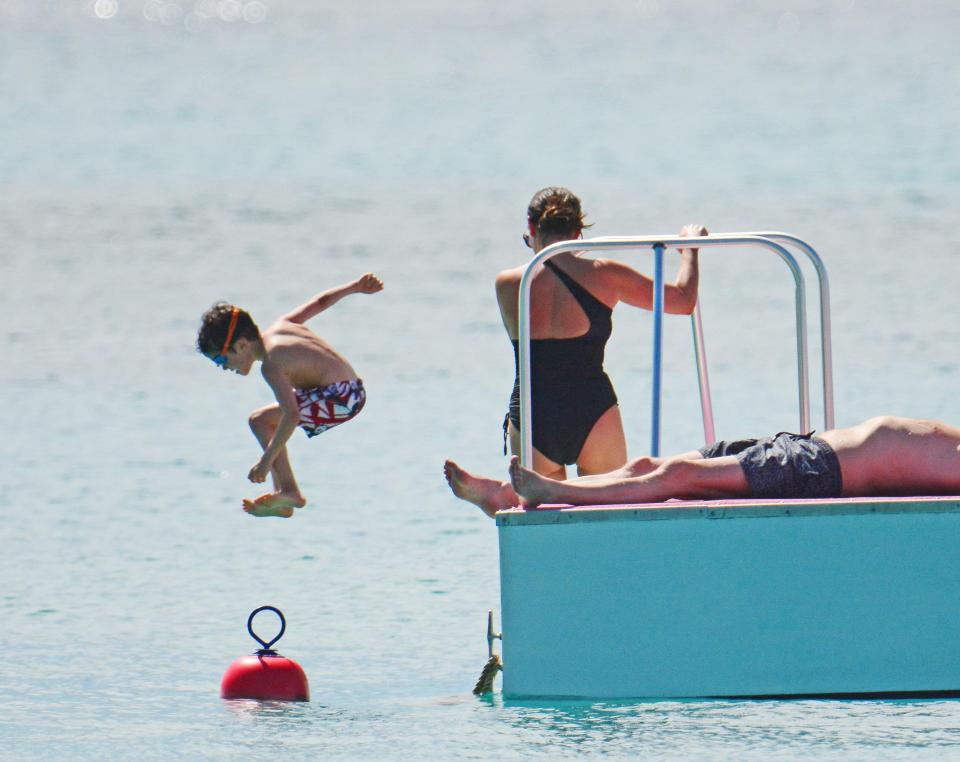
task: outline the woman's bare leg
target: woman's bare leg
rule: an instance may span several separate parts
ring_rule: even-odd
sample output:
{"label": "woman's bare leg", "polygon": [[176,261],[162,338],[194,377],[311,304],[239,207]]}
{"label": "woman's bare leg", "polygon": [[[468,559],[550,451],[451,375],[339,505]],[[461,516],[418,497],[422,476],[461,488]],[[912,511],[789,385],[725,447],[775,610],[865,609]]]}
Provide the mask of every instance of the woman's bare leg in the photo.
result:
{"label": "woman's bare leg", "polygon": [[[538,450],[533,447],[533,470],[539,474],[555,480],[566,480],[566,467],[553,461]],[[508,419],[508,435],[511,454],[519,456],[521,449],[521,439],[519,430]]]}
{"label": "woman's bare leg", "polygon": [[577,459],[578,476],[588,476],[608,473],[627,464],[627,449],[619,406],[613,404],[595,423],[583,445]]}

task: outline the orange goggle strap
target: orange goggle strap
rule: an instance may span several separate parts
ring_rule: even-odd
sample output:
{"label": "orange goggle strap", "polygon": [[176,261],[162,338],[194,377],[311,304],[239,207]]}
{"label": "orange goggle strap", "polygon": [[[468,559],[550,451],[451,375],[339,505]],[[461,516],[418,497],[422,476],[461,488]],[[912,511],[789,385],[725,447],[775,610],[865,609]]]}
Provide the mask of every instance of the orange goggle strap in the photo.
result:
{"label": "orange goggle strap", "polygon": [[220,354],[226,356],[230,346],[238,320],[239,314],[239,309],[233,306],[232,311],[231,318],[223,347]]}

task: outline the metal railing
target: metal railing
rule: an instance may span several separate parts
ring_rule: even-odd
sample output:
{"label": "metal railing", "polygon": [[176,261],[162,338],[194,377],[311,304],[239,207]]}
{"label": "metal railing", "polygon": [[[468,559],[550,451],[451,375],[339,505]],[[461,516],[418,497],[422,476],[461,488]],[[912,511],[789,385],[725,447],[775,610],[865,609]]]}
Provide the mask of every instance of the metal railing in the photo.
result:
{"label": "metal railing", "polygon": [[[521,463],[528,466],[533,462],[531,381],[530,376],[530,290],[532,278],[541,263],[554,255],[568,251],[586,252],[631,249],[652,249],[654,254],[653,344],[651,438],[650,455],[660,455],[662,350],[664,299],[663,258],[665,249],[697,248],[702,249],[720,246],[755,246],[773,252],[787,265],[794,279],[798,394],[800,431],[810,431],[809,376],[807,350],[806,294],[804,278],[795,258],[783,244],[794,246],[812,262],[818,275],[825,429],[833,428],[832,348],[830,336],[829,284],[825,268],[815,250],[796,236],[778,232],[717,234],[694,238],[678,236],[602,237],[559,242],[546,247],[533,257],[524,271],[519,285],[518,332],[519,355]],[[705,437],[708,444],[715,440],[712,404],[702,327],[702,316],[699,301],[691,316]]]}

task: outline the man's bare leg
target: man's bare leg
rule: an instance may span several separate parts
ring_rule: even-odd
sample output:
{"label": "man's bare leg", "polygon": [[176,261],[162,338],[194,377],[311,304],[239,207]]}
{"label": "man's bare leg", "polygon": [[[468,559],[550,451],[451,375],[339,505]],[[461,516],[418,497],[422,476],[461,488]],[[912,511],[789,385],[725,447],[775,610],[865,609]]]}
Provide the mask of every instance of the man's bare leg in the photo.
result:
{"label": "man's bare leg", "polygon": [[[449,458],[444,465],[444,475],[453,493],[459,498],[480,507],[487,516],[494,517],[497,511],[520,505],[521,501],[510,482],[475,475],[465,470]],[[583,476],[574,478],[570,482],[580,484],[613,478],[625,478],[642,475],[654,470],[662,463],[661,459],[642,457],[633,460],[621,468],[607,474]],[[553,481],[552,477],[543,477]]]}
{"label": "man's bare leg", "polygon": [[517,457],[512,458],[509,471],[512,485],[527,507],[534,507],[546,503],[564,503],[576,505],[619,504],[660,502],[673,498],[695,499],[745,496],[748,492],[748,486],[738,461],[732,456],[712,459],[692,459],[674,458],[663,460],[654,471],[638,476],[597,476],[563,482],[548,480],[521,466]]}
{"label": "man's bare leg", "polygon": [[[280,451],[271,468],[271,477],[274,487],[274,492],[262,495],[254,500],[243,499],[243,507],[246,512],[256,517],[275,516],[289,518],[293,513],[293,509],[305,506],[307,502],[300,491],[291,467],[286,446]],[[253,412],[250,417],[250,427],[263,449],[267,448],[282,414],[278,405],[271,405]]]}
{"label": "man's bare leg", "polygon": [[451,489],[456,496],[477,506],[488,516],[493,517],[497,511],[519,505],[520,499],[509,482],[474,475],[468,472],[453,461],[448,459],[444,465],[444,475]]}
{"label": "man's bare leg", "polygon": [[641,456],[628,461],[624,466],[602,474],[593,474],[580,476],[567,480],[569,483],[581,485],[603,480],[632,478],[642,476],[651,473],[661,466],[668,460],[674,460],[678,459],[690,461],[704,459],[700,451],[695,450],[667,458],[648,456]]}
{"label": "man's bare leg", "polygon": [[[493,517],[497,511],[520,505],[522,501],[510,482],[475,475],[465,470],[449,458],[444,465],[444,475],[451,489],[456,496],[481,508],[486,515]],[[607,483],[613,480],[621,480],[647,475],[663,465],[666,459],[643,456],[632,460],[620,468],[605,474],[582,476],[570,479],[566,483],[574,485],[585,485],[593,483]],[[693,451],[680,457],[692,460],[701,458],[699,452]],[[550,477],[542,477],[552,482],[556,481]]]}

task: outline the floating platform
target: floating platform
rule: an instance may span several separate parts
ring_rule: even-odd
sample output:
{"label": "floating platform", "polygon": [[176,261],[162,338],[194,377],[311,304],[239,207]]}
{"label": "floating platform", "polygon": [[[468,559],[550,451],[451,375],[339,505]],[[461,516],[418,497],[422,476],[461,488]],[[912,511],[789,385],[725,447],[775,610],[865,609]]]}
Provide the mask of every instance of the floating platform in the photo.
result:
{"label": "floating platform", "polygon": [[498,512],[503,643],[503,693],[509,698],[902,697],[960,696],[960,497],[878,499],[677,501],[647,505],[555,507]]}

